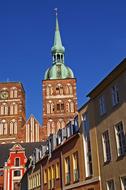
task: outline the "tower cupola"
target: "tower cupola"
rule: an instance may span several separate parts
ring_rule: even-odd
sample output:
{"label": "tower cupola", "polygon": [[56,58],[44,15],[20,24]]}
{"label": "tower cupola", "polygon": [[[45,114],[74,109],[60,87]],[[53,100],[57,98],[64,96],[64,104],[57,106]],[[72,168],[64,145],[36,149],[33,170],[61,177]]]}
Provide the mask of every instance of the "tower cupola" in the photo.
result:
{"label": "tower cupola", "polygon": [[65,49],[63,45],[62,46],[62,42],[59,28],[58,18],[57,11],[56,14],[56,23],[54,39],[54,43],[52,48],[51,49],[52,57],[53,61],[52,62],[52,66],[46,70],[45,75],[44,79],[46,80],[51,79],[61,79],[74,78],[74,75],[72,71],[69,67],[64,64],[64,57]]}
{"label": "tower cupola", "polygon": [[53,58],[53,64],[60,62],[58,63],[64,63],[64,56],[65,48],[63,47],[60,33],[58,19],[57,12],[56,14],[56,24],[55,33],[54,40],[54,44],[51,50]]}

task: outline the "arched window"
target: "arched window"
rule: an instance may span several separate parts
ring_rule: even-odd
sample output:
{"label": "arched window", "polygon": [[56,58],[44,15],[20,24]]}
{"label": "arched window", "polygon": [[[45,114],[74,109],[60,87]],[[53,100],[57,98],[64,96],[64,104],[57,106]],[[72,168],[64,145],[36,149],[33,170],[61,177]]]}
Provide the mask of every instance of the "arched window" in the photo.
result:
{"label": "arched window", "polygon": [[4,115],[4,105],[1,105],[0,111],[1,115]]}
{"label": "arched window", "polygon": [[18,105],[16,103],[12,103],[10,106],[10,115],[17,114],[18,112]]}
{"label": "arched window", "polygon": [[5,115],[8,115],[8,105],[6,103],[4,106]]}
{"label": "arched window", "polygon": [[4,102],[1,106],[0,110],[0,114],[3,115],[8,115],[8,105],[5,103]]}
{"label": "arched window", "polygon": [[60,129],[65,127],[65,123],[63,119],[59,119],[57,123],[57,131]]}
{"label": "arched window", "polygon": [[51,124],[51,133],[54,134],[55,134],[55,125],[53,121]]}
{"label": "arched window", "polygon": [[10,134],[17,134],[17,122],[14,118],[10,123]]}
{"label": "arched window", "polygon": [[18,96],[18,92],[16,87],[12,87],[10,90],[10,98],[17,98]]}
{"label": "arched window", "polygon": [[50,119],[47,124],[47,134],[48,136],[55,131],[55,126],[54,121]]}
{"label": "arched window", "polygon": [[46,88],[46,92],[47,96],[49,96],[53,94],[53,89],[51,84],[49,84]]}
{"label": "arched window", "polygon": [[63,95],[63,86],[61,84],[57,84],[56,89],[56,94],[59,95]]}
{"label": "arched window", "polygon": [[72,95],[73,93],[73,88],[71,84],[67,84],[66,89],[66,94]]}
{"label": "arched window", "polygon": [[60,99],[56,105],[56,108],[57,112],[64,112],[64,102],[61,100]]}
{"label": "arched window", "polygon": [[52,122],[48,121],[47,126],[47,136],[51,135],[50,134],[51,123]]}
{"label": "arched window", "polygon": [[0,135],[7,135],[7,124],[6,120],[2,120],[0,123]]}
{"label": "arched window", "polygon": [[48,114],[53,113],[54,113],[54,103],[52,102],[48,102],[47,105],[47,112]]}
{"label": "arched window", "polygon": [[72,102],[70,102],[70,111],[73,112],[74,112],[74,103]]}
{"label": "arched window", "polygon": [[60,54],[57,54],[57,61],[60,61]]}
{"label": "arched window", "polygon": [[72,112],[73,114],[74,110],[74,102],[70,100],[68,100],[68,102],[66,104],[66,111],[68,112]]}
{"label": "arched window", "polygon": [[3,124],[4,123],[0,122],[0,135],[3,135]]}

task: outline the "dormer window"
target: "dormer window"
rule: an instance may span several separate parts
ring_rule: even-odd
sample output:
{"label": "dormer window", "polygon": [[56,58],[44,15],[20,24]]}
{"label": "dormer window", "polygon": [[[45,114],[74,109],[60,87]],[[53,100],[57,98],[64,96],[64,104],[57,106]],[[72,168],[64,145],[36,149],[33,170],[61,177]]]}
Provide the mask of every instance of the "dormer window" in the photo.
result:
{"label": "dormer window", "polygon": [[61,135],[59,135],[58,138],[58,145],[61,144],[62,138],[61,140]]}

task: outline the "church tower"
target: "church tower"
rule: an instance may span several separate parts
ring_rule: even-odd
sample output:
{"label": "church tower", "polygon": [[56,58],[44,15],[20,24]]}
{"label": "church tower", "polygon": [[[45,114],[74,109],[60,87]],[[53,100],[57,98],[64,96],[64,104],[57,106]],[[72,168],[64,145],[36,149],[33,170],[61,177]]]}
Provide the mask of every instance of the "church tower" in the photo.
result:
{"label": "church tower", "polygon": [[49,67],[45,73],[45,77],[44,77],[42,89],[43,89],[43,126],[46,130],[46,135],[48,136],[52,133],[56,133],[60,128],[64,128],[67,122],[73,119],[77,111],[77,106],[76,85],[76,80],[72,71],[69,67],[65,65],[64,59],[65,49],[62,44],[62,42],[59,27],[57,13],[56,16],[56,26],[54,40],[54,44],[51,50],[52,56],[52,65],[50,68]]}
{"label": "church tower", "polygon": [[25,123],[26,119],[25,110],[25,92],[23,86],[20,82],[2,82],[4,83],[0,83],[0,144],[3,143],[13,143],[18,141],[18,135],[20,131]]}

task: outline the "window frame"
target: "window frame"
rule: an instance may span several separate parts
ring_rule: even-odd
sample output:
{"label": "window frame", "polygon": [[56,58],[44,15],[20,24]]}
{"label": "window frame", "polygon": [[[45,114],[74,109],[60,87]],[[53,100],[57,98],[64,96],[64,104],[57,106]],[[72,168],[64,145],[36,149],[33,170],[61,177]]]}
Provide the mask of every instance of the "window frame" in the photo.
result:
{"label": "window frame", "polygon": [[[109,130],[108,129],[106,130],[102,133],[102,141],[103,155],[104,163],[110,162],[111,160],[111,147],[109,134]],[[109,139],[104,139],[106,138],[105,134],[106,136],[106,132],[108,136],[106,137]],[[108,151],[107,149],[108,147]],[[108,155],[109,153],[109,157]]]}
{"label": "window frame", "polygon": [[[124,126],[124,122],[122,121],[120,121],[114,125],[115,136],[116,144],[117,155],[118,157],[125,156],[126,154],[126,134]],[[118,125],[119,127],[119,124],[122,124],[122,128],[124,137],[125,138],[120,140],[122,141],[120,141],[119,136],[117,133],[118,133],[117,128]],[[122,146],[120,146],[120,142],[122,143]],[[123,143],[124,141],[124,145]],[[124,150],[121,150],[122,149]],[[121,152],[122,151],[124,152]]]}

